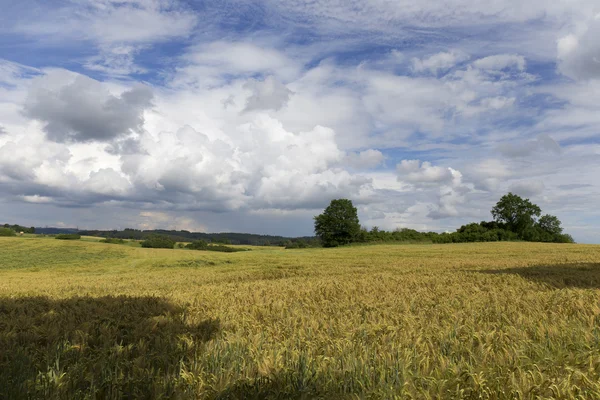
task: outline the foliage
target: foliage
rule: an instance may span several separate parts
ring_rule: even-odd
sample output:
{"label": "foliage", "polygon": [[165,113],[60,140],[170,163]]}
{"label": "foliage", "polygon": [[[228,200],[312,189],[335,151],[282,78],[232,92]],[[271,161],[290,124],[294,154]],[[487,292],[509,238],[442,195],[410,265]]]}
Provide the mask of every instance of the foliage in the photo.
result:
{"label": "foliage", "polygon": [[18,225],[16,225],[4,224],[3,227],[6,228],[11,229],[16,232],[19,233],[21,232],[31,234],[37,233],[35,227],[26,227]]}
{"label": "foliage", "polygon": [[188,245],[184,246],[189,249],[196,250],[208,251],[223,252],[231,253],[236,252],[248,251],[248,249],[244,249],[231,247],[222,245],[211,245],[206,242],[202,240],[198,240],[188,244]]}
{"label": "foliage", "polygon": [[208,247],[208,243],[206,241],[202,240],[199,240],[195,241],[186,245],[186,248],[196,250],[204,250]]}
{"label": "foliage", "polygon": [[339,245],[349,244],[357,240],[360,231],[360,227],[357,210],[349,199],[337,199],[331,201],[330,205],[325,209],[323,213],[315,217],[315,232],[322,242],[324,247],[335,247]]}
{"label": "foliage", "polygon": [[451,233],[420,232],[409,229],[401,229],[390,232],[374,227],[370,230],[362,227],[355,241],[364,243],[373,242],[434,243],[438,244],[453,243],[488,242],[503,241],[520,241],[567,243],[574,243],[573,238],[569,235],[562,234],[561,222],[556,216],[545,215],[536,221],[536,217],[541,214],[541,209],[536,205],[509,192],[498,202],[491,212],[498,220],[466,224]]}
{"label": "foliage", "polygon": [[115,244],[125,244],[125,242],[123,239],[117,238],[109,238],[105,239],[99,241],[102,243]]}
{"label": "foliage", "polygon": [[13,230],[9,228],[0,228],[0,237],[7,237],[16,236],[16,232]]}
{"label": "foliage", "polygon": [[173,250],[158,251],[124,246],[103,246],[84,241],[60,242],[53,240],[4,238],[0,252],[0,399],[164,398],[191,399],[349,399],[353,398],[392,399],[600,399],[600,342],[597,338],[600,312],[600,246],[568,246],[519,242],[451,245],[379,245],[295,251],[258,247],[249,252],[232,254]]}
{"label": "foliage", "polygon": [[542,230],[552,235],[562,234],[563,229],[561,226],[561,222],[556,216],[548,215],[543,215],[539,220],[537,224]]}
{"label": "foliage", "polygon": [[508,194],[503,196],[493,208],[491,212],[496,222],[505,224],[507,229],[518,234],[521,234],[535,224],[535,218],[540,216],[541,210],[538,206],[530,202],[529,199],[524,199],[519,196],[509,192]]}
{"label": "foliage", "polygon": [[147,237],[147,239],[142,242],[141,246],[145,248],[158,248],[173,249],[176,242],[168,236],[159,235],[155,234]]}
{"label": "foliage", "polygon": [[59,234],[55,236],[55,239],[62,240],[77,240],[81,239],[81,235],[79,234]]}

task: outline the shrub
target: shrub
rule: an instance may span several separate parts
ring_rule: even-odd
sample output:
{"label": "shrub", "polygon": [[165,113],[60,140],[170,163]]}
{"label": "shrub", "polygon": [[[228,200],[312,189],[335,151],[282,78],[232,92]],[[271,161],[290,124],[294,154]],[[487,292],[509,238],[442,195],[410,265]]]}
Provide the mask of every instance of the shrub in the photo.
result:
{"label": "shrub", "polygon": [[186,248],[196,250],[206,250],[207,246],[208,248],[208,244],[206,241],[202,240],[198,240],[196,241],[195,241],[186,245]]}
{"label": "shrub", "polygon": [[0,237],[9,237],[16,236],[16,232],[14,230],[7,228],[0,228]]}
{"label": "shrub", "polygon": [[285,246],[285,249],[305,249],[311,247],[306,241],[302,240],[297,240],[299,241],[291,242]]}
{"label": "shrub", "polygon": [[232,253],[230,252],[250,251],[247,249],[243,249],[230,247],[219,244],[217,245],[209,245],[206,241],[202,240],[198,240],[193,242],[186,245],[186,248],[194,250],[208,251],[225,252]]}
{"label": "shrub", "polygon": [[58,234],[55,238],[59,240],[77,240],[81,239],[81,235],[77,234]]}
{"label": "shrub", "polygon": [[167,236],[159,235],[151,235],[141,243],[141,246],[145,248],[164,248],[173,249],[176,243],[176,242]]}
{"label": "shrub", "polygon": [[221,245],[209,245],[205,250],[209,251],[224,252],[229,253],[236,252],[249,251],[249,249],[234,248],[232,247]]}
{"label": "shrub", "polygon": [[126,242],[122,239],[116,238],[108,238],[100,241],[101,243],[116,244],[123,244]]}
{"label": "shrub", "polygon": [[575,243],[575,242],[572,236],[568,234],[556,234],[555,236],[554,234],[553,242],[556,243]]}

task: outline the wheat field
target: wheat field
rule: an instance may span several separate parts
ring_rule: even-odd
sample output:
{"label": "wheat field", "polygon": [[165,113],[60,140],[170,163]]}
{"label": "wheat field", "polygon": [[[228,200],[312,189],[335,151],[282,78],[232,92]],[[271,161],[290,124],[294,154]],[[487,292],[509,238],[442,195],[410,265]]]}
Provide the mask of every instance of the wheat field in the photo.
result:
{"label": "wheat field", "polygon": [[126,398],[211,399],[600,399],[600,246],[509,243],[438,245],[379,245],[330,249],[285,250],[277,248],[257,248],[241,253],[212,253],[188,250],[156,250],[86,241],[61,241],[35,237],[0,238],[0,399],[117,399]]}

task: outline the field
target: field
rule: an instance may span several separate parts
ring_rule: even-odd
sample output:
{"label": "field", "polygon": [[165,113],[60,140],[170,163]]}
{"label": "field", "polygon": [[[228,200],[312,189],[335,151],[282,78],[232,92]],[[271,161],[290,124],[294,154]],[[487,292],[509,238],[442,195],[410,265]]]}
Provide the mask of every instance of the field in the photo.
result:
{"label": "field", "polygon": [[63,241],[31,237],[0,238],[0,399],[43,398],[62,399],[173,398],[242,399],[288,398],[511,399],[600,399],[600,246],[517,243],[496,243],[453,245],[380,245],[332,249],[285,250],[277,248],[254,248],[251,252],[219,253],[184,250],[156,250],[86,241]]}

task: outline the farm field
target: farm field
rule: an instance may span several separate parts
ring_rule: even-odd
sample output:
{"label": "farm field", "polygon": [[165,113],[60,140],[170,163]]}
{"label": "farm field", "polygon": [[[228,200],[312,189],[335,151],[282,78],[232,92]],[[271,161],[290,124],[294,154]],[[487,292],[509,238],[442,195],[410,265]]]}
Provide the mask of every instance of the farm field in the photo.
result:
{"label": "farm field", "polygon": [[64,241],[33,237],[0,238],[0,398],[105,399],[129,398],[284,399],[409,398],[422,399],[600,399],[600,246],[526,243],[495,243],[440,245],[380,245],[327,249],[288,250],[257,247],[248,252],[231,253],[149,249],[87,241]]}

